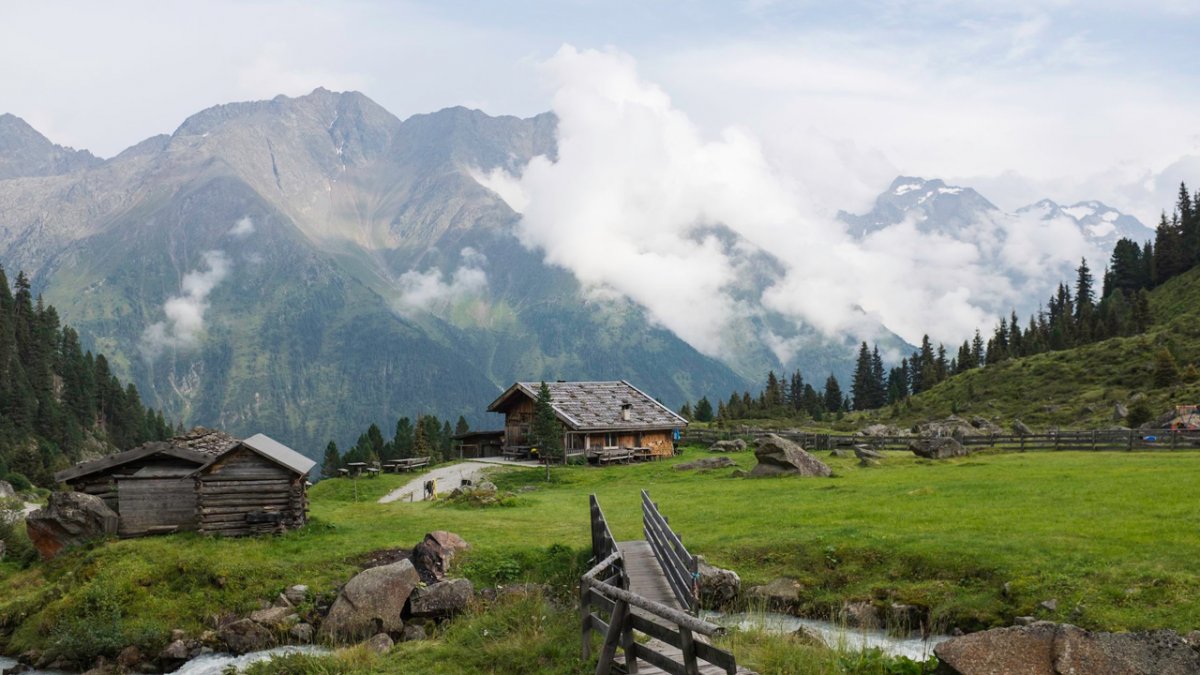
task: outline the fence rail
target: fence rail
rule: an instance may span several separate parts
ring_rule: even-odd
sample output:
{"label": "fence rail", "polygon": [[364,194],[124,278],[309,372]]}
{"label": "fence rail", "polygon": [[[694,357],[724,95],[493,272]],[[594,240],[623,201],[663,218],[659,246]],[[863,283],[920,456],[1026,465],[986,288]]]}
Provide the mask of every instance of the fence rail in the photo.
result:
{"label": "fence rail", "polygon": [[667,518],[661,514],[656,503],[652,501],[646,490],[641,490],[644,537],[650,543],[676,598],[687,611],[694,613],[698,606],[695,587],[697,576],[697,561],[685,548],[680,537],[671,529]]}
{"label": "fence rail", "polygon": [[[963,445],[1025,452],[1048,451],[1090,451],[1189,450],[1200,449],[1200,430],[1165,430],[1111,430],[1069,431],[1034,434],[996,434],[963,436],[958,439]],[[911,442],[921,436],[885,436],[818,434],[795,430],[744,429],[736,430],[688,429],[683,436],[683,443],[711,444],[717,441],[738,438],[753,440],[772,433],[796,442],[811,450],[826,450],[864,445],[883,450],[905,450]]]}

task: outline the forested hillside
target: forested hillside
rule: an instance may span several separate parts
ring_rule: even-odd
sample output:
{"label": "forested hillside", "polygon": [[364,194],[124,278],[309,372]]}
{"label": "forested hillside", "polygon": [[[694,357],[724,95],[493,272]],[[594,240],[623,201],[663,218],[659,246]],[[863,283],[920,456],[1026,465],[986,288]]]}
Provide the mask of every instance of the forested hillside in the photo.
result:
{"label": "forested hillside", "polygon": [[46,487],[53,482],[53,473],[80,459],[130,448],[146,441],[170,437],[171,429],[160,413],[143,406],[137,389],[131,384],[125,386],[111,373],[105,356],[82,351],[77,331],[61,325],[55,307],[45,305],[40,296],[34,300],[26,275],[19,272],[11,289],[5,271],[0,267],[0,480],[7,479],[22,487],[27,480]]}

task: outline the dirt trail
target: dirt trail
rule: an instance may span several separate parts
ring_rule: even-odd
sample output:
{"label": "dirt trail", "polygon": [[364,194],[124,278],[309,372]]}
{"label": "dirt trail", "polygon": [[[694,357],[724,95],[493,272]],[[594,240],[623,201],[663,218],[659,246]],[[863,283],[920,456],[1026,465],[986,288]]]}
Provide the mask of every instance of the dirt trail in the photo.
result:
{"label": "dirt trail", "polygon": [[537,466],[536,462],[521,462],[490,458],[482,461],[469,460],[434,469],[413,479],[401,487],[379,499],[379,503],[388,503],[396,501],[424,501],[424,483],[431,479],[436,481],[435,494],[447,493],[460,486],[464,478],[478,483],[484,469],[509,466]]}

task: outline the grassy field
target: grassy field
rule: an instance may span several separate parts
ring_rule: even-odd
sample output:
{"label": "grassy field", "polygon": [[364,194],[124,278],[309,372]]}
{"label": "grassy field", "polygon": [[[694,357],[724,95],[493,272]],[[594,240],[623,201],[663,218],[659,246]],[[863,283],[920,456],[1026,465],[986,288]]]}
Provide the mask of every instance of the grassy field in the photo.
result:
{"label": "grassy field", "polygon": [[[0,563],[0,652],[13,653],[36,646],[83,659],[132,643],[159,646],[173,627],[199,633],[214,614],[248,612],[290,584],[301,583],[328,594],[352,575],[367,552],[413,546],[428,530],[447,529],[462,535],[474,546],[458,570],[481,585],[527,580],[551,583],[567,597],[587,556],[587,494],[597,493],[618,539],[640,538],[639,489],[647,488],[691,550],[718,565],[735,569],[749,585],[784,575],[801,581],[803,608],[824,615],[850,599],[928,606],[941,627],[979,628],[1010,623],[1013,616],[1030,614],[1099,629],[1173,628],[1184,631],[1200,627],[1200,514],[1195,505],[1195,486],[1200,483],[1200,453],[1059,453],[985,455],[934,463],[895,453],[876,468],[861,468],[852,460],[826,458],[837,474],[830,479],[736,479],[727,471],[699,474],[672,469],[679,460],[608,468],[556,468],[549,484],[540,470],[513,470],[494,477],[503,490],[534,486],[504,507],[477,509],[426,503],[376,504],[375,499],[410,478],[390,475],[357,482],[359,501],[349,480],[324,481],[313,488],[311,527],[279,537],[227,541],[187,535],[106,542],[27,569]],[[1040,601],[1057,599],[1057,612],[1038,609]],[[754,457],[745,452],[734,459],[748,468]],[[688,449],[684,461],[708,454]]]}

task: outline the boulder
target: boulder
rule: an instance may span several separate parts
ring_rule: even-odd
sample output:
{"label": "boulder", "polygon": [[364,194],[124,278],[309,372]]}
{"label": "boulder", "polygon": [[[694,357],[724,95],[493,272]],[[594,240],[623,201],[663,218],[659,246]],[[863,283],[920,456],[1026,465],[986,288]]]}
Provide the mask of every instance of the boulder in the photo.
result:
{"label": "boulder", "polygon": [[807,452],[797,444],[774,434],[769,434],[759,441],[755,454],[757,464],[750,472],[750,476],[765,476],[785,474],[828,477],[832,475],[830,468]]}
{"label": "boulder", "polygon": [[745,451],[748,447],[746,443],[742,438],[728,440],[718,440],[709,447],[709,451],[714,452],[738,452]]}
{"label": "boulder", "polygon": [[301,644],[308,644],[312,642],[314,633],[312,625],[307,623],[298,623],[289,629],[288,634],[292,639]]}
{"label": "boulder", "polygon": [[413,591],[409,599],[411,615],[417,618],[444,619],[463,612],[471,601],[474,591],[472,583],[466,579],[453,579],[418,588]]}
{"label": "boulder", "polygon": [[910,441],[909,450],[919,457],[930,459],[942,459],[969,455],[970,451],[957,440],[949,437],[937,437],[933,438],[921,438]]}
{"label": "boulder", "polygon": [[884,459],[885,455],[880,451],[876,450],[864,445],[856,445],[854,448],[854,455],[860,459],[870,459],[877,460]]}
{"label": "boulder", "polygon": [[794,640],[803,645],[823,649],[828,649],[829,645],[821,634],[817,630],[802,625],[791,633],[791,636]]}
{"label": "boulder", "polygon": [[863,628],[877,628],[881,626],[879,610],[871,603],[867,601],[853,601],[844,603],[839,614],[839,618],[845,625]]}
{"label": "boulder", "polygon": [[740,576],[734,571],[709,565],[702,556],[697,556],[697,562],[699,577],[699,593],[701,606],[708,608],[719,609],[732,604],[738,597],[740,590]]}
{"label": "boulder", "polygon": [[293,615],[293,610],[289,607],[274,607],[266,609],[258,610],[251,613],[249,619],[270,628],[276,628],[286,623],[288,618]]}
{"label": "boulder", "polygon": [[175,640],[161,651],[159,657],[160,662],[177,666],[189,658],[189,650],[186,643],[182,640]]}
{"label": "boulder", "polygon": [[387,633],[378,633],[364,643],[367,650],[378,654],[385,654],[393,648],[395,643]]}
{"label": "boulder", "polygon": [[1020,436],[1029,436],[1034,434],[1033,430],[1020,419],[1014,419],[1012,426],[1013,433]]}
{"label": "boulder", "polygon": [[[422,581],[428,584],[436,583],[445,579],[452,559],[457,552],[468,550],[470,546],[462,538],[453,533],[445,531],[435,531],[430,533],[412,550],[412,561],[418,572]],[[479,491],[485,489],[482,482],[475,490]]]}
{"label": "boulder", "polygon": [[951,639],[935,647],[935,654],[947,672],[962,675],[993,673],[1021,673],[1053,675],[1077,674],[1104,675],[1177,675],[1200,672],[1200,655],[1177,632],[1166,630],[1131,633],[1107,633],[1086,631],[1071,625],[1037,622],[1027,626],[994,629]]}
{"label": "boulder", "polygon": [[1003,429],[989,420],[980,416],[973,416],[970,420],[970,425],[975,429],[987,435],[997,435],[1002,433]]}
{"label": "boulder", "polygon": [[[493,482],[484,480],[472,489],[472,491],[482,493],[489,493],[494,494],[499,490]],[[450,533],[442,532],[442,534],[448,534],[454,537],[458,536]],[[462,541],[460,538],[458,541]],[[465,542],[463,542],[464,546]]]}
{"label": "boulder", "polygon": [[17,495],[15,490],[10,483],[0,480],[0,499],[16,499]]}
{"label": "boulder", "polygon": [[274,633],[267,628],[248,618],[233,622],[225,626],[218,631],[219,638],[226,646],[228,650],[236,654],[242,654],[274,647],[276,642]]}
{"label": "boulder", "polygon": [[427,636],[423,626],[416,624],[409,624],[404,627],[401,636],[401,641],[406,642],[410,641],[423,640],[427,638]]}
{"label": "boulder", "polygon": [[395,563],[365,570],[354,577],[344,586],[331,607],[321,627],[322,634],[331,638],[345,640],[360,639],[381,632],[399,632],[403,627],[402,612],[414,589],[420,584],[420,577],[410,560],[402,560]]}
{"label": "boulder", "polygon": [[126,669],[132,669],[143,659],[139,648],[133,645],[131,645],[122,649],[118,655],[116,660],[118,665]]}
{"label": "boulder", "polygon": [[891,425],[877,424],[873,424],[864,428],[858,432],[859,435],[877,437],[891,437],[907,435],[906,432],[897,427]]}
{"label": "boulder", "polygon": [[942,420],[934,420],[917,425],[914,430],[918,436],[937,437],[946,437],[963,438],[969,436],[987,435],[991,432],[977,428],[964,419],[952,415]]}
{"label": "boulder", "polygon": [[708,470],[732,467],[736,466],[736,462],[727,457],[706,457],[689,462],[679,464],[674,467],[677,470]]}
{"label": "boulder", "polygon": [[855,456],[853,451],[843,448],[836,448],[830,452],[830,457],[846,458],[850,458]]}
{"label": "boulder", "polygon": [[283,595],[293,606],[297,606],[305,601],[307,597],[309,589],[308,585],[293,585],[284,591]]}
{"label": "boulder", "polygon": [[798,581],[787,578],[777,578],[765,585],[753,587],[748,590],[748,596],[765,604],[768,609],[788,613],[792,611],[797,607],[799,599],[799,593],[802,587]]}
{"label": "boulder", "polygon": [[64,550],[100,538],[115,534],[118,526],[118,515],[113,511],[98,497],[79,492],[57,492],[52,494],[46,507],[37,510],[27,516],[26,527],[31,540],[44,560],[52,559]]}
{"label": "boulder", "polygon": [[1113,415],[1113,422],[1122,422],[1128,418],[1129,412],[1127,407],[1118,402],[1114,404]]}

